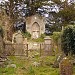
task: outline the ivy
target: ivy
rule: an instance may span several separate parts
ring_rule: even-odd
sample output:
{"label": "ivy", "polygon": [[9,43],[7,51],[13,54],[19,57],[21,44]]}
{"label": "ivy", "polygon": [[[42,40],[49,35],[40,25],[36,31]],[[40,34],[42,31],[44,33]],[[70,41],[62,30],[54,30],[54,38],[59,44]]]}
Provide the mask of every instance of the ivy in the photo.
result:
{"label": "ivy", "polygon": [[67,26],[64,30],[62,35],[61,36],[61,44],[62,42],[61,46],[62,44],[62,49],[66,55],[70,54],[74,55],[72,54],[75,54],[75,26],[69,25],[71,26]]}

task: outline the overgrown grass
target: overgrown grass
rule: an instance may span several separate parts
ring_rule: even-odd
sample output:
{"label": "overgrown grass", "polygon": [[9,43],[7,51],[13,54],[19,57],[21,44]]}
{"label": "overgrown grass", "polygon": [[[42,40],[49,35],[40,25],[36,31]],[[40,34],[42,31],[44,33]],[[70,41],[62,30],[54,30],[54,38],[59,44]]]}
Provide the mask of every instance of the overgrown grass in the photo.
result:
{"label": "overgrown grass", "polygon": [[28,41],[35,42],[44,42],[44,38],[42,39],[43,38],[39,38],[35,39],[31,39]]}
{"label": "overgrown grass", "polygon": [[31,39],[33,38],[29,39],[29,41],[36,42],[44,42],[44,39],[46,35],[45,34],[41,34],[39,38],[35,39]]}
{"label": "overgrown grass", "polygon": [[[54,62],[56,57],[54,56],[45,56],[39,57],[39,55],[36,56],[35,57],[35,53],[31,53],[34,55],[34,57],[30,58],[31,57],[21,57],[23,56],[19,57],[11,56],[8,58],[11,59],[12,63],[12,64],[16,64],[16,68],[11,68],[13,67],[7,68],[0,68],[0,75],[59,75],[59,68],[53,68],[52,65]],[[37,67],[36,67],[33,65],[31,64],[36,61],[37,62],[41,61],[40,60],[42,61],[42,65],[41,65]],[[74,71],[73,70],[74,74],[72,75],[75,75],[75,65],[73,69]]]}

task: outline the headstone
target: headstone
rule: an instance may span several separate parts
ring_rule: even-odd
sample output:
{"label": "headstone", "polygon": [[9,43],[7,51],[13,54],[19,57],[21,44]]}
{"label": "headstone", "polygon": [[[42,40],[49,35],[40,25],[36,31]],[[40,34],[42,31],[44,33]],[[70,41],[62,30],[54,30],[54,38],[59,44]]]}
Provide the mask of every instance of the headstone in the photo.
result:
{"label": "headstone", "polygon": [[24,46],[23,48],[24,44],[23,43],[24,39],[22,34],[20,30],[18,30],[18,32],[14,34],[13,33],[12,43],[14,47],[15,51],[15,55],[19,55],[17,56],[21,55],[19,56],[24,55]]}
{"label": "headstone", "polygon": [[66,58],[63,58],[59,65],[60,71],[60,75],[72,75],[73,71],[73,66],[71,62],[68,58],[64,57]]}
{"label": "headstone", "polygon": [[65,56],[64,54],[59,54],[61,55],[57,56],[55,61],[53,65],[53,68],[59,68],[59,64],[61,61]]}
{"label": "headstone", "polygon": [[18,30],[18,32],[13,34],[12,43],[21,44],[23,44],[23,36],[20,30]]}
{"label": "headstone", "polygon": [[52,55],[52,43],[51,38],[47,36],[48,37],[44,38],[44,55]]}
{"label": "headstone", "polygon": [[5,55],[10,55],[8,56],[13,55],[14,55],[14,49],[12,45],[12,42],[7,40],[5,42]]}

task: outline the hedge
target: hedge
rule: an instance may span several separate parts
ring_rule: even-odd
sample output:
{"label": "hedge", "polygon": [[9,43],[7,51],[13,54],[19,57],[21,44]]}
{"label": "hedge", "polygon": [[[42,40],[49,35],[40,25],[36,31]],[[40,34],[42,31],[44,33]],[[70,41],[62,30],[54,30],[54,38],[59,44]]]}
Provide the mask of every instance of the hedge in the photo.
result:
{"label": "hedge", "polygon": [[71,55],[75,54],[75,26],[71,25],[68,26],[64,29],[62,34],[61,37],[61,45],[62,49],[66,55],[70,54]]}

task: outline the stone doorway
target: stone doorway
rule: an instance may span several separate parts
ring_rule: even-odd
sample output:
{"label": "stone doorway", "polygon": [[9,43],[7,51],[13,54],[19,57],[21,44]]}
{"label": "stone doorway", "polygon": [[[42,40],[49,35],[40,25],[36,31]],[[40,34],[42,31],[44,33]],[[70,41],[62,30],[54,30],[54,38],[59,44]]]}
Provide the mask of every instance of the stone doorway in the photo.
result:
{"label": "stone doorway", "polygon": [[36,21],[34,24],[33,22],[32,29],[32,38],[36,39],[39,38],[40,34],[40,27],[38,23]]}

